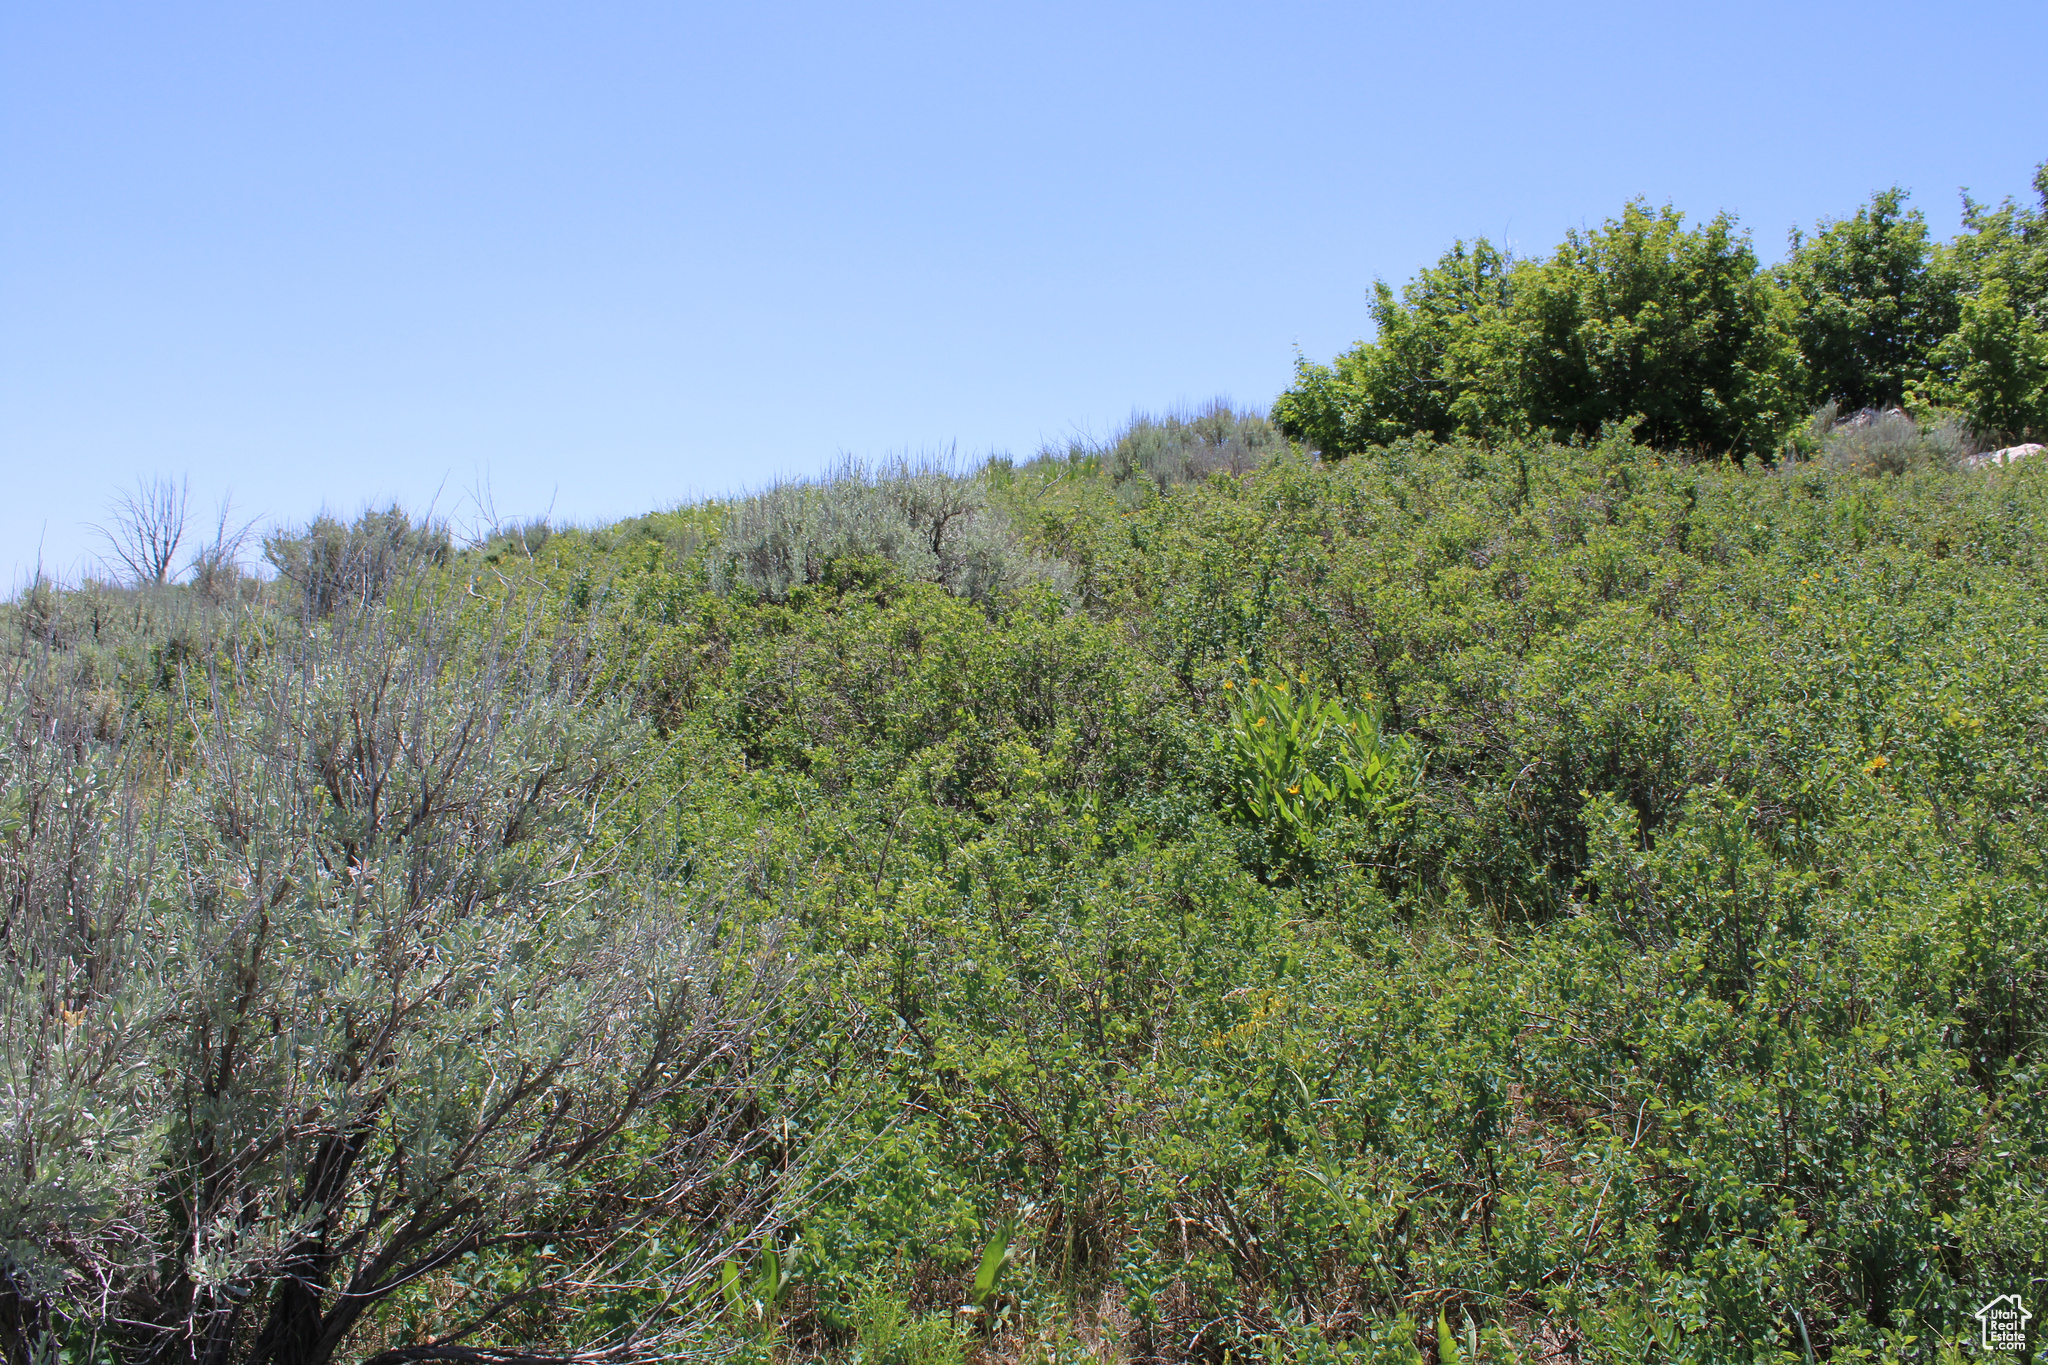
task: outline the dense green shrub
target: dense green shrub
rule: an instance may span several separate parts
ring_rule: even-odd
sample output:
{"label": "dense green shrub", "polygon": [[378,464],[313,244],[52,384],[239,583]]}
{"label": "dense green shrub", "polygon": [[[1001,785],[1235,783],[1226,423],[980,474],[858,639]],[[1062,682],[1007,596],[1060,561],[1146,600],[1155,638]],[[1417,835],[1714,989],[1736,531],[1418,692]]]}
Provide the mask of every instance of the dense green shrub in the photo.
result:
{"label": "dense green shrub", "polygon": [[[671,826],[695,878],[794,900],[844,1005],[841,1097],[868,1113],[832,1150],[868,1167],[805,1219],[806,1270],[824,1327],[791,1317],[792,1342],[830,1352],[879,1265],[906,1315],[958,1305],[993,1227],[1024,1214],[1004,1351],[1071,1331],[1114,1331],[1132,1354],[1285,1356],[1429,1350],[1438,1317],[1490,1359],[1569,1339],[1596,1360],[1662,1340],[1675,1358],[1853,1350],[1930,1360],[1992,1288],[2028,1274],[2043,1233],[2048,1119],[2031,1097],[2048,981],[2033,949],[2043,766],[2030,735],[2048,719],[2038,600],[2048,496],[2040,469],[1951,470],[1936,431],[1913,423],[1896,473],[1842,455],[1764,472],[1668,462],[1638,445],[1392,446],[1342,464],[1277,463],[1128,500],[1100,465],[1016,466],[990,485],[1030,552],[1064,559],[1074,590],[1002,593],[979,605],[901,578],[838,579],[774,602],[700,595],[684,566],[636,571],[611,595],[688,760]],[[1396,819],[1368,819],[1335,797],[1313,818],[1316,858],[1285,860],[1238,802],[1247,681],[1304,659],[1322,696],[1378,708],[1385,745],[1428,755]],[[1316,730],[1297,680],[1282,711]]]}

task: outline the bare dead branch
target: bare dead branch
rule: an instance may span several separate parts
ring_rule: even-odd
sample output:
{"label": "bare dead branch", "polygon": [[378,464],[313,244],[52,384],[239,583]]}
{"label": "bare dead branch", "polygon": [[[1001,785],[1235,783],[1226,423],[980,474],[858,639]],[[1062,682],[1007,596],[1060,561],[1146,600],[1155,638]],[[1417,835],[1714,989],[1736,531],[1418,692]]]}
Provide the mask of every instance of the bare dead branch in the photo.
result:
{"label": "bare dead branch", "polygon": [[109,504],[107,523],[89,528],[106,543],[110,567],[121,567],[135,583],[167,583],[188,524],[188,490],[186,480],[160,476],[138,481],[135,486],[116,495]]}

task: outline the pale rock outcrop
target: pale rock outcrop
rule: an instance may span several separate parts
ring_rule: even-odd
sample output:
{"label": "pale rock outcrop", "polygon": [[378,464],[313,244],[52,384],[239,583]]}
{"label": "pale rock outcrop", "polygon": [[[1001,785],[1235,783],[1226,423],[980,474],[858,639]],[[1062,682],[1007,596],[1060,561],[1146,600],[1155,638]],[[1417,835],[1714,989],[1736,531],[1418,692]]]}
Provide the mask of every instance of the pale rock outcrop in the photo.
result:
{"label": "pale rock outcrop", "polygon": [[1979,468],[1994,465],[2007,465],[2019,460],[2034,456],[2043,451],[2044,445],[2040,443],[2026,443],[1966,457],[1963,462],[1966,467]]}

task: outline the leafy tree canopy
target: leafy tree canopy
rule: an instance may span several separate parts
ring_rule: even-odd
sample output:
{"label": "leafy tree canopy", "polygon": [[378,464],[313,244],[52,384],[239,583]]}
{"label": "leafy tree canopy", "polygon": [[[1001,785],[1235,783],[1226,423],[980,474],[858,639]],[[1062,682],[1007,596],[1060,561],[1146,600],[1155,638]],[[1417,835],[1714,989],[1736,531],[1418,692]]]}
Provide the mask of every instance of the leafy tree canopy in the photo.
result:
{"label": "leafy tree canopy", "polygon": [[1591,437],[1612,421],[1638,418],[1640,434],[1651,444],[1744,454],[1771,449],[1794,408],[1797,350],[1790,339],[1789,312],[1759,269],[1747,238],[1726,214],[1689,229],[1678,211],[1635,202],[1597,229],[1574,233],[1546,260],[1516,260],[1489,242],[1459,243],[1400,294],[1378,285],[1372,312],[1380,335],[1326,366],[1300,361],[1295,385],[1276,403],[1275,418],[1286,432],[1333,456],[1419,432],[1437,436],[1541,433],[1564,439]]}
{"label": "leafy tree canopy", "polygon": [[1795,234],[1790,259],[1774,269],[1761,268],[1746,233],[1725,213],[1690,228],[1678,210],[1635,201],[1596,229],[1572,232],[1548,257],[1518,259],[1484,239],[1458,243],[1399,292],[1379,282],[1370,309],[1376,335],[1325,365],[1303,358],[1272,414],[1285,433],[1334,458],[1420,433],[1436,437],[1589,439],[1611,423],[1627,422],[1642,441],[1660,449],[1742,458],[1775,456],[1813,408],[1831,401],[1844,411],[1872,407],[1951,408],[1988,437],[2019,439],[2048,429],[2048,162],[2034,179],[2042,207],[1966,203],[1965,231],[1948,244],[1936,240],[1901,188],[1880,190],[1851,217],[1823,223],[1811,237]]}
{"label": "leafy tree canopy", "polygon": [[1779,282],[1791,297],[1795,317],[1794,333],[1807,364],[1810,396],[1816,404],[1832,398],[1848,409],[1897,404],[1925,371],[1936,343],[1956,327],[1956,269],[1929,234],[1923,214],[1905,207],[1906,193],[1895,187],[1879,192],[1851,218],[1826,224],[1810,240],[1795,233],[1791,258],[1778,272]]}

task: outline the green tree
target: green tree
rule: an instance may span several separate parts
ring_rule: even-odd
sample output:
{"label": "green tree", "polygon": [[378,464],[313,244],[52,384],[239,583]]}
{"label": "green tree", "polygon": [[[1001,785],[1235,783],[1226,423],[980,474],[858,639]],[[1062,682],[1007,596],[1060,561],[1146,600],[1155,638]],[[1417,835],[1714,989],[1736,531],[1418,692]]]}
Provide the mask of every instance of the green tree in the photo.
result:
{"label": "green tree", "polygon": [[1522,319],[1524,400],[1533,425],[1563,438],[1595,435],[1606,423],[1638,415],[1637,436],[1651,446],[1741,457],[1773,452],[1797,405],[1798,360],[1781,295],[1761,272],[1748,239],[1724,213],[1688,231],[1679,212],[1668,206],[1654,212],[1637,200],[1597,230],[1573,233],[1521,289],[1514,308]]}
{"label": "green tree", "polygon": [[2041,207],[2027,208],[2007,200],[1995,210],[1966,200],[1965,231],[1950,246],[1954,272],[1963,288],[1958,325],[1934,347],[1926,393],[1937,402],[1962,408],[1975,422],[1995,432],[2016,437],[2048,430],[2048,163],[2040,165],[2033,180]]}
{"label": "green tree", "polygon": [[1515,261],[1485,241],[1458,245],[1403,290],[1399,300],[1381,283],[1372,310],[1379,334],[1327,366],[1300,361],[1295,384],[1276,402],[1274,416],[1285,432],[1334,457],[1413,433],[1512,436],[1536,430],[1563,439],[1595,436],[1608,422],[1637,417],[1641,437],[1654,446],[1744,456],[1773,450],[1798,405],[1800,365],[1783,296],[1759,268],[1748,239],[1725,214],[1689,230],[1677,210],[1632,203],[1596,230],[1571,233],[1549,259]]}
{"label": "green tree", "polygon": [[1482,237],[1469,245],[1462,240],[1402,289],[1398,300],[1389,284],[1378,281],[1370,310],[1378,340],[1362,342],[1327,366],[1298,358],[1296,384],[1275,403],[1274,418],[1285,433],[1329,455],[1343,455],[1420,431],[1444,440],[1472,421],[1505,414],[1474,409],[1486,393],[1512,400],[1514,392],[1499,364],[1513,286],[1514,258]]}
{"label": "green tree", "polygon": [[1806,365],[1809,400],[1817,404],[1832,399],[1847,408],[1894,405],[1921,383],[1937,344],[1957,326],[1959,318],[1954,264],[1930,237],[1923,214],[1905,208],[1906,192],[1896,187],[1878,192],[1853,217],[1825,223],[1811,239],[1795,234],[1792,255],[1777,274],[1793,305],[1793,332]]}
{"label": "green tree", "polygon": [[1942,341],[1935,354],[1945,370],[1932,389],[1946,403],[1964,409],[1976,423],[1990,431],[2017,438],[2048,429],[2048,330],[2037,315],[2031,314],[2005,279],[1992,277],[1962,299],[1960,327]]}

